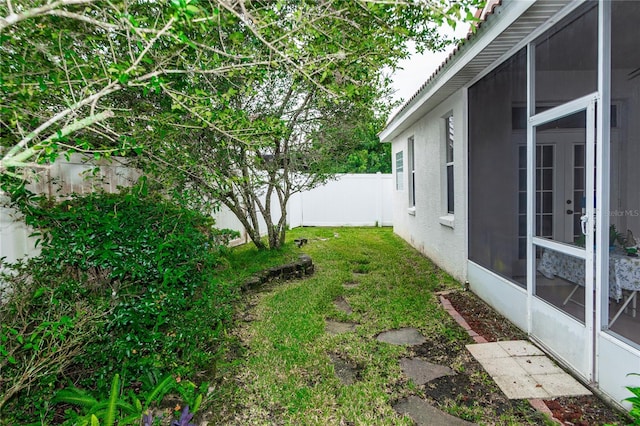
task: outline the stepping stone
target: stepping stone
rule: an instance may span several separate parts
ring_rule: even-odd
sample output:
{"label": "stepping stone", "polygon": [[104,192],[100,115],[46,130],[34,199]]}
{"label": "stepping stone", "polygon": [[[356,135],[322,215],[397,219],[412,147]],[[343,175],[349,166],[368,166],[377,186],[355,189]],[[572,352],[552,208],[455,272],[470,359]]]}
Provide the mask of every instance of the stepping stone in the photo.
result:
{"label": "stepping stone", "polygon": [[406,414],[414,421],[417,426],[458,426],[473,425],[473,423],[468,422],[444,412],[431,405],[421,398],[414,396],[408,398],[400,401],[392,408],[401,415]]}
{"label": "stepping stone", "polygon": [[353,313],[353,310],[343,296],[339,296],[335,301],[334,299],[334,304],[337,309],[349,315]]}
{"label": "stepping stone", "polygon": [[327,333],[335,335],[344,333],[349,332],[354,332],[356,328],[356,323],[345,322],[341,322],[329,320],[327,320],[325,329]]}
{"label": "stepping stone", "polygon": [[411,346],[423,344],[427,341],[422,334],[418,330],[414,328],[402,328],[400,329],[392,330],[380,333],[377,337],[377,340],[383,342],[398,345],[407,345]]}
{"label": "stepping stone", "polygon": [[412,380],[418,385],[422,385],[428,382],[443,376],[455,375],[455,372],[450,368],[446,366],[431,363],[420,359],[412,358],[402,358],[400,361],[400,366],[404,374]]}
{"label": "stepping stone", "polygon": [[342,359],[336,355],[331,354],[330,357],[334,366],[334,370],[337,377],[339,378],[343,385],[350,385],[356,382],[357,379],[358,369],[355,365],[346,361]]}
{"label": "stepping stone", "polygon": [[353,289],[358,287],[359,285],[359,283],[355,281],[348,281],[343,283],[343,287],[346,289]]}

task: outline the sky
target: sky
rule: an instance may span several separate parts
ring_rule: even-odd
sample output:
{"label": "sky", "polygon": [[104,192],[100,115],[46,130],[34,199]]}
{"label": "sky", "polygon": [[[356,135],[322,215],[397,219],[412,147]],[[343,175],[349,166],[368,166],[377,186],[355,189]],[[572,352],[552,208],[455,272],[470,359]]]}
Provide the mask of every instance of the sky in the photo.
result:
{"label": "sky", "polygon": [[[393,100],[402,100],[402,103],[391,113],[390,117],[409,99],[413,96],[422,85],[444,61],[456,45],[452,45],[441,52],[426,52],[422,54],[413,53],[410,58],[399,63],[399,68],[392,77],[394,92]],[[459,24],[454,32],[448,27],[442,27],[445,34],[452,35],[459,38],[465,37],[468,31],[468,24]]]}

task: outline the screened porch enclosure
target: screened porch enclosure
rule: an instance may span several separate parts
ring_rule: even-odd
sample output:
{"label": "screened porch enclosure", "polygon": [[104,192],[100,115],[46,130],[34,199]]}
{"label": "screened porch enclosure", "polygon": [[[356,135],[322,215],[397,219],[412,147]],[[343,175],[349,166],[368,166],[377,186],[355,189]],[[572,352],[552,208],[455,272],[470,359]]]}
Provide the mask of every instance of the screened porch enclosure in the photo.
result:
{"label": "screened porch enclosure", "polygon": [[[640,258],[633,256],[634,249],[640,242],[640,52],[636,45],[640,37],[640,3],[615,1],[610,4],[610,28],[611,60],[604,70],[611,82],[610,89],[599,82],[599,7],[597,2],[586,2],[468,88],[468,197],[469,225],[468,250],[469,260],[529,292],[535,300],[546,304],[579,325],[594,321],[596,308],[603,319],[595,328],[635,347],[640,348],[640,314],[635,292],[640,289]],[[585,290],[595,291],[595,266],[601,261],[606,270],[602,271],[602,302],[595,303]],[[595,247],[597,224],[611,231],[611,241]],[[600,131],[596,125],[598,114],[602,115],[609,132]],[[592,96],[581,106],[572,109],[564,106]],[[595,217],[596,206],[605,203],[602,217]],[[528,274],[528,256],[532,256],[533,268]],[[528,79],[534,90],[529,93]],[[596,152],[606,153],[600,159]],[[598,110],[607,107],[607,114]]]}

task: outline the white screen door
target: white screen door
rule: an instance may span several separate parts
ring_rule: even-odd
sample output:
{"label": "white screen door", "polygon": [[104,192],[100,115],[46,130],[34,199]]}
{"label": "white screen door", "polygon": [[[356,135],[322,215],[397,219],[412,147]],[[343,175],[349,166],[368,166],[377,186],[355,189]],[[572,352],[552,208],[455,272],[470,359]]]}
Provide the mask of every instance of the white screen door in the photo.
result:
{"label": "white screen door", "polygon": [[596,95],[589,95],[535,115],[528,121],[528,209],[529,243],[528,258],[529,282],[534,284],[529,288],[531,332],[533,337],[563,360],[577,368],[586,379],[591,380],[593,356],[593,298],[594,284],[594,249],[593,226],[594,222],[595,124]]}

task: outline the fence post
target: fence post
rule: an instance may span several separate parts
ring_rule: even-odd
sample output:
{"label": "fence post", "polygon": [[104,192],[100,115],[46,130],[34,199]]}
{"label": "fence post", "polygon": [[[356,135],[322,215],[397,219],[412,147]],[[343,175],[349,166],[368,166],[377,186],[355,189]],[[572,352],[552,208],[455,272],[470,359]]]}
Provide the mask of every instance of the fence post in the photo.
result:
{"label": "fence post", "polygon": [[376,225],[380,227],[382,226],[383,216],[383,189],[384,191],[383,184],[382,173],[377,171],[376,176]]}

